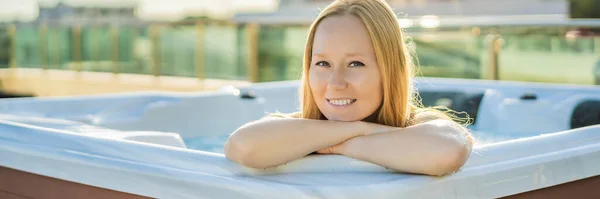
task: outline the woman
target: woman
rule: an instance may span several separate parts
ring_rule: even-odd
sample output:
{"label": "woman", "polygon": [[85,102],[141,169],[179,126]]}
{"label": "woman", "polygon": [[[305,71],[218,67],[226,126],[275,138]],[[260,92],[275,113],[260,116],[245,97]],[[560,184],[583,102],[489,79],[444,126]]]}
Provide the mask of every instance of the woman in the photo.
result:
{"label": "woman", "polygon": [[230,160],[249,167],[258,168],[274,167],[305,156],[314,152],[322,154],[338,154],[366,161],[399,171],[439,176],[458,170],[469,157],[472,146],[472,140],[467,130],[444,113],[433,109],[421,108],[412,87],[412,65],[410,53],[403,41],[403,36],[395,15],[389,6],[382,0],[337,0],[322,11],[310,28],[304,55],[302,82],[300,90],[301,111],[297,113],[273,115],[242,126],[231,135],[225,146],[224,153]]}

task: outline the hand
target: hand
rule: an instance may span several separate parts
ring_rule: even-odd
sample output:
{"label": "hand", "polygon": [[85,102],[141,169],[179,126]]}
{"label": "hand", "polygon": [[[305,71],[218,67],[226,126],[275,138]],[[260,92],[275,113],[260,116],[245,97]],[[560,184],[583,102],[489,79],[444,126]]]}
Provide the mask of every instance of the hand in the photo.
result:
{"label": "hand", "polygon": [[398,127],[394,127],[380,124],[367,122],[363,122],[365,125],[365,135],[369,135],[386,132],[394,130],[400,128]]}
{"label": "hand", "polygon": [[343,154],[346,148],[348,147],[349,143],[348,141],[353,140],[351,139],[346,141],[345,141],[336,145],[317,150],[317,153],[322,154]]}
{"label": "hand", "polygon": [[360,145],[360,140],[361,140],[363,136],[359,136],[347,140],[341,143],[328,147],[315,151],[320,154],[334,154],[347,155],[347,153],[351,147],[356,147]]}
{"label": "hand", "polygon": [[[345,141],[336,145],[335,145],[318,150],[317,149],[317,153],[324,154],[339,154],[344,155],[348,148],[351,147],[352,143],[354,143],[358,141],[363,136],[358,136],[353,138],[352,138]],[[391,131],[400,128],[398,127],[394,127],[375,123],[365,122],[361,122],[362,130],[364,133],[363,137],[364,136]]]}

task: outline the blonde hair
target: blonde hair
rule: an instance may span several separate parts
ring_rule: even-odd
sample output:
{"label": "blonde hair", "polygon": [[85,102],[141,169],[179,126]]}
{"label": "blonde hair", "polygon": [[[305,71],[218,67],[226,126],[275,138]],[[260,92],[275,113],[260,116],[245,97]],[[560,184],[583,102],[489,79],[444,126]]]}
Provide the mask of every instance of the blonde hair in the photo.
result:
{"label": "blonde hair", "polygon": [[[305,48],[303,62],[302,83],[299,89],[301,110],[300,118],[326,120],[317,106],[312,94],[308,79],[309,75],[315,31],[321,21],[329,16],[350,15],[358,18],[365,26],[370,36],[381,75],[383,90],[383,99],[376,118],[376,123],[397,127],[404,127],[419,123],[417,120],[442,119],[458,119],[452,115],[448,115],[433,108],[423,108],[413,86],[414,68],[412,57],[404,41],[405,37],[398,23],[396,16],[388,4],[381,0],[336,0],[323,10],[314,21],[310,27]],[[414,118],[416,114],[427,115],[424,117]]]}

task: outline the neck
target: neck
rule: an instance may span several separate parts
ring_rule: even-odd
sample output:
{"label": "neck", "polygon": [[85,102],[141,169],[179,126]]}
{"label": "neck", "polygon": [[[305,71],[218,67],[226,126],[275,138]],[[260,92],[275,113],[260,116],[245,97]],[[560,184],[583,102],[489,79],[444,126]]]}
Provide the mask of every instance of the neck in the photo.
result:
{"label": "neck", "polygon": [[363,119],[362,121],[366,122],[377,123],[377,119],[379,114],[379,110],[376,111],[369,116]]}

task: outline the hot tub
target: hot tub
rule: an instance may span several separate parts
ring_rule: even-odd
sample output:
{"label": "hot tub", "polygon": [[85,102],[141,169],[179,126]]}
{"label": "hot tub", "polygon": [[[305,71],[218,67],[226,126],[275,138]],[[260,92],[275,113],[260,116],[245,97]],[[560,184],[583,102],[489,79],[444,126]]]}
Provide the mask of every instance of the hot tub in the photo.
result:
{"label": "hot tub", "polygon": [[227,87],[218,91],[192,94],[151,92],[75,97],[6,99],[0,101],[0,195],[39,198],[95,197],[128,198],[142,197],[161,198],[474,198],[525,197],[557,198],[566,197],[600,197],[600,191],[589,187],[600,187],[600,87],[582,86],[426,78],[418,78],[416,82],[425,105],[446,105],[453,109],[467,112],[476,119],[469,128],[478,141],[469,160],[458,172],[442,177],[398,173],[370,163],[336,155],[312,155],[275,168],[253,169],[238,165],[226,159],[222,152],[223,145],[228,135],[241,125],[274,112],[292,112],[297,110],[297,81],[254,84],[244,88]]}

